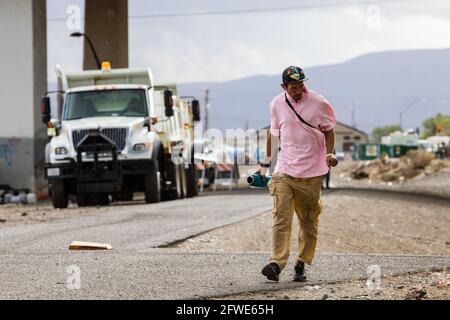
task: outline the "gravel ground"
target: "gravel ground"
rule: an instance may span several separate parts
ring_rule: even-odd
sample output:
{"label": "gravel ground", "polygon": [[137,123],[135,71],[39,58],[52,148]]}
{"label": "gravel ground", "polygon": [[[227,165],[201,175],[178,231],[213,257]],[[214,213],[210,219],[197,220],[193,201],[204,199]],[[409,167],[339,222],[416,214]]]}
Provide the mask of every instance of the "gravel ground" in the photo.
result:
{"label": "gravel ground", "polygon": [[[9,226],[21,224],[30,224],[41,223],[51,221],[58,219],[70,218],[76,215],[81,216],[92,212],[92,209],[77,208],[75,204],[71,204],[68,209],[61,210],[59,209],[55,210],[49,201],[42,201],[35,205],[19,204],[6,204],[0,206],[0,226]],[[106,208],[97,207],[99,212],[105,212]]]}
{"label": "gravel ground", "polygon": [[320,285],[307,285],[293,289],[282,290],[278,291],[269,291],[221,297],[221,299],[246,300],[335,300],[446,300],[450,300],[450,272],[447,270],[440,270],[438,269],[434,272],[429,272],[410,273],[394,276],[383,276],[378,286],[368,286],[365,280],[358,280],[346,281]]}
{"label": "gravel ground", "polygon": [[42,223],[63,219],[87,216],[94,214],[99,215],[107,213],[111,210],[115,210],[125,205],[132,208],[145,204],[143,194],[136,194],[134,202],[115,202],[108,206],[102,206],[80,208],[74,203],[70,201],[68,208],[64,209],[54,209],[50,201],[50,200],[39,201],[37,204],[5,204],[0,206],[0,226],[9,226]]}

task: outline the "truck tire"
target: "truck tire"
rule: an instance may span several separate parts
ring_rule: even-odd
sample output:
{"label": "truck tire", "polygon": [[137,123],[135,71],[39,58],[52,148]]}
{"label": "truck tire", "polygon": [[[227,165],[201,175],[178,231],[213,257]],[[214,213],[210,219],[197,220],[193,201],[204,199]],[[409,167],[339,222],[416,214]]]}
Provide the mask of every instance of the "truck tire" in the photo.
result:
{"label": "truck tire", "polygon": [[[165,167],[165,176],[166,180],[165,183],[165,187],[162,194],[162,199],[163,201],[167,201],[179,199],[180,195],[179,193],[178,180],[177,166],[169,159],[167,160],[166,158]],[[166,181],[171,183],[168,185]]]}
{"label": "truck tire", "polygon": [[184,171],[184,165],[176,165],[171,162],[168,165],[167,176],[169,181],[171,181],[171,185],[166,188],[163,193],[163,199],[164,201],[181,199],[184,198],[187,193],[187,189],[186,178]]}
{"label": "truck tire", "polygon": [[56,208],[67,208],[68,206],[68,195],[65,189],[64,181],[62,180],[57,180],[52,182],[51,187],[51,193],[52,203],[55,209]]}
{"label": "truck tire", "polygon": [[196,175],[195,168],[195,164],[189,164],[189,167],[185,170],[187,186],[187,192],[186,196],[187,198],[191,198],[198,195],[199,190],[198,189]]}
{"label": "truck tire", "polygon": [[155,166],[154,170],[149,173],[144,175],[144,187],[145,199],[146,203],[155,203],[160,202],[161,198],[161,186],[160,175],[158,167],[158,163],[159,162],[155,161]]}

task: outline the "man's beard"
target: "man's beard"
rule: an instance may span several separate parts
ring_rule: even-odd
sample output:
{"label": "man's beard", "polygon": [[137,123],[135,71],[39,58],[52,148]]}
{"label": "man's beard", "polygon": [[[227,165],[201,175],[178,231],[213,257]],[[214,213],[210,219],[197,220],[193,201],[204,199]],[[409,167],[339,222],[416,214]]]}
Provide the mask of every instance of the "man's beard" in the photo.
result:
{"label": "man's beard", "polygon": [[303,94],[297,94],[299,95],[294,95],[293,98],[297,103],[300,99],[301,101],[302,95]]}

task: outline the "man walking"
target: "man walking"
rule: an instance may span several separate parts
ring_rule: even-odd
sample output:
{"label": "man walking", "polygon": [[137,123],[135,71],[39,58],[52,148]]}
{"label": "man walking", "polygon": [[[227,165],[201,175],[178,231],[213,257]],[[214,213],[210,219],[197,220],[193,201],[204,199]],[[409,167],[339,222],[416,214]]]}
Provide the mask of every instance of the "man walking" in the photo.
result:
{"label": "man walking", "polygon": [[302,68],[291,66],[284,70],[282,77],[282,84],[283,92],[274,98],[270,105],[271,121],[271,126],[267,141],[267,157],[260,163],[261,167],[258,171],[264,176],[270,166],[272,155],[279,142],[280,149],[276,166],[268,186],[273,199],[272,253],[270,263],[263,268],[262,274],[272,281],[279,281],[279,275],[286,265],[289,257],[291,228],[294,210],[299,221],[297,262],[295,266],[294,281],[306,281],[305,264],[311,265],[315,253],[318,230],[318,218],[322,210],[320,195],[324,175],[328,172],[331,167],[339,164],[333,153],[334,147],[334,128],[336,121],[333,109],[325,98],[306,87],[304,83],[306,79]]}

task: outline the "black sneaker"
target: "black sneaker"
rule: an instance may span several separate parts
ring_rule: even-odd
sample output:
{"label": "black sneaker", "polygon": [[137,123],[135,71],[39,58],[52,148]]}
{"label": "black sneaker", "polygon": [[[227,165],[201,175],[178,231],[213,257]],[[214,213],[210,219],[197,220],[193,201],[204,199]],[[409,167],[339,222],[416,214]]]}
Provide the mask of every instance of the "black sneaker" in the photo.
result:
{"label": "black sneaker", "polygon": [[279,267],[277,264],[272,262],[265,266],[262,270],[262,274],[267,277],[268,280],[275,281],[279,281],[280,268]]}
{"label": "black sneaker", "polygon": [[293,281],[301,282],[305,282],[306,280],[305,270],[305,266],[303,262],[299,261],[298,261],[294,269],[295,271],[293,279]]}

